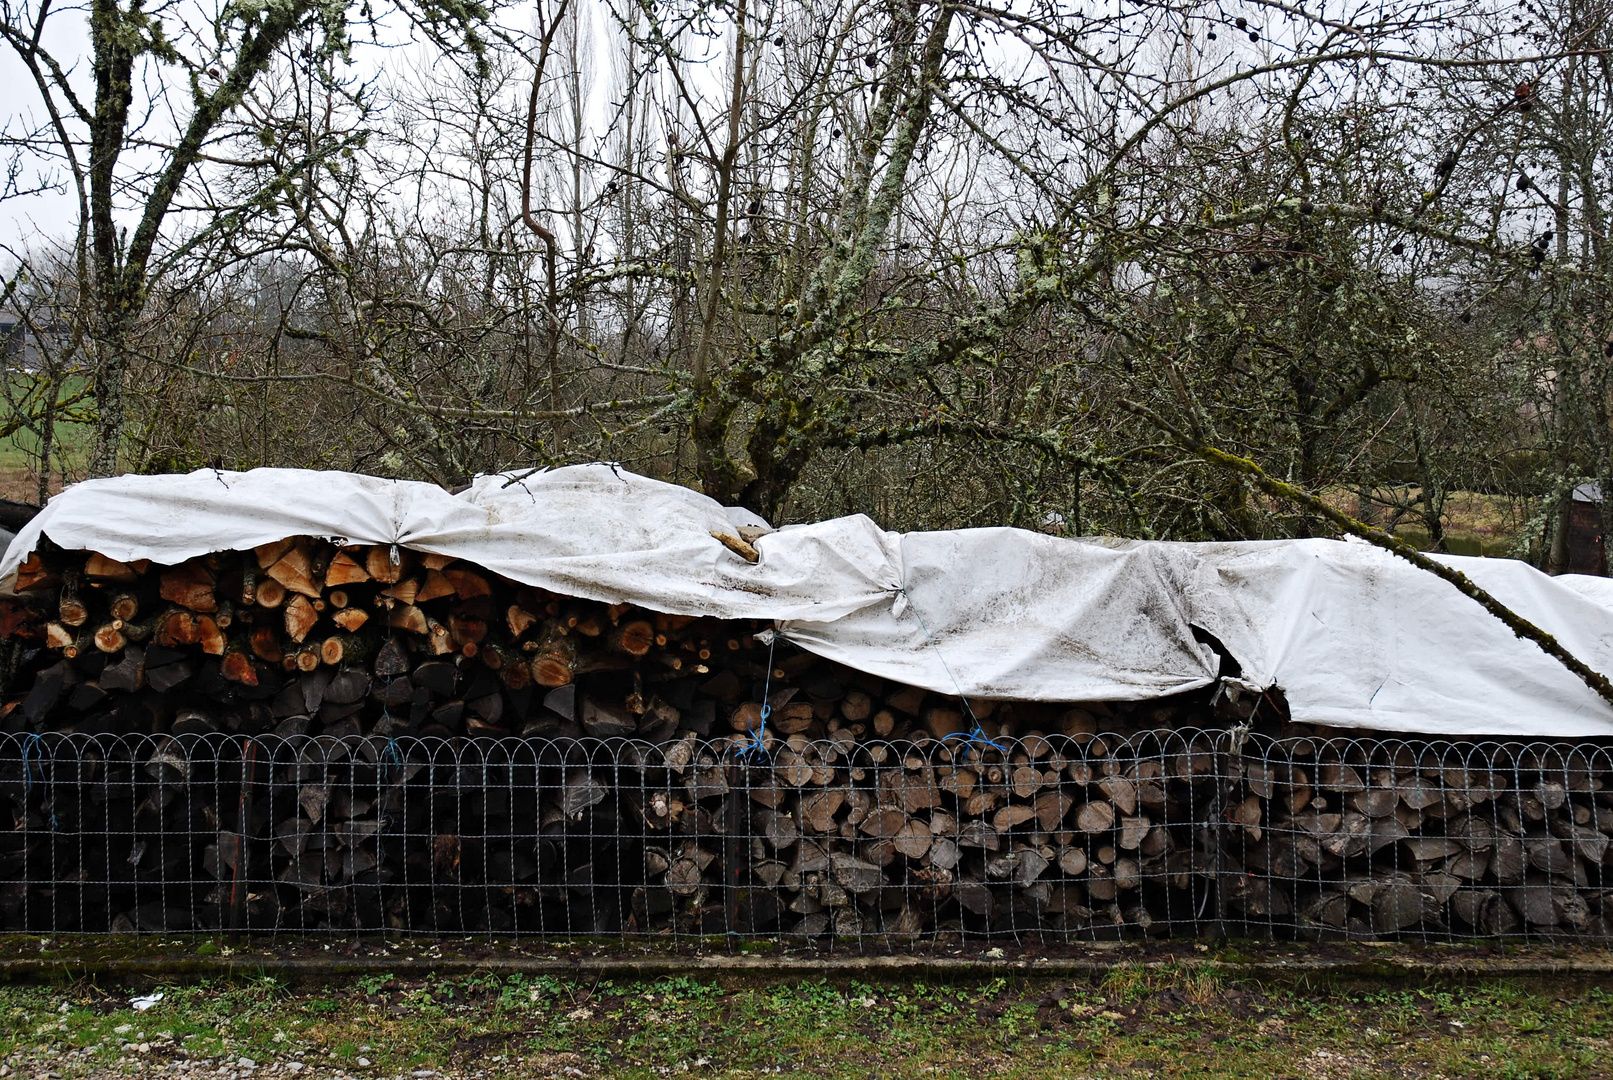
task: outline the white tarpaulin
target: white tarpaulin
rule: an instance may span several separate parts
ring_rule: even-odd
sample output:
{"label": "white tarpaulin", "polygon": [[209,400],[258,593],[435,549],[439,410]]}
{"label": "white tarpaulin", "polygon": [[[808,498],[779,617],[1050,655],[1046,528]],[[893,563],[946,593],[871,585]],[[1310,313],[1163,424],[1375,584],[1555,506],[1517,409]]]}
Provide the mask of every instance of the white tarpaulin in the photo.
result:
{"label": "white tarpaulin", "polygon": [[841,519],[822,531],[794,531],[769,538],[770,559],[754,567],[731,553],[709,535],[758,519],[742,510],[729,511],[696,492],[600,464],[548,471],[517,479],[484,476],[457,496],[429,483],[389,480],[347,473],[272,469],[235,472],[204,470],[182,476],[128,476],[80,483],[54,498],[8,548],[0,576],[7,579],[42,531],[62,547],[92,549],[124,561],[143,557],[168,565],[214,551],[248,548],[292,535],[314,535],[364,544],[393,544],[470,560],[514,580],[589,599],[640,603],[664,611],[734,618],[835,618],[881,599],[898,583],[892,550],[899,539],[861,517]]}
{"label": "white tarpaulin", "polygon": [[[1241,668],[1243,682],[1283,688],[1295,720],[1406,732],[1540,736],[1613,736],[1613,709],[1531,642],[1523,641],[1446,583],[1367,545],[1323,540],[1203,544],[1065,540],[1008,528],[896,535],[860,515],[770,532],[755,541],[761,560],[751,565],[710,536],[761,522],[696,493],[601,464],[482,479],[457,496],[428,484],[302,470],[202,471],[184,476],[124,477],[80,483],[59,496],[12,542],[0,567],[7,581],[42,533],[63,547],[170,564],[213,551],[251,547],[292,535],[313,535],[366,544],[394,544],[466,559],[512,579],[567,594],[685,614],[776,620],[788,641],[854,667],[942,692],[987,697],[1067,701],[1148,699],[1211,684],[1220,661],[1195,628],[1213,635]],[[1514,561],[1451,558],[1450,562],[1600,671],[1613,672],[1613,589],[1550,577]]]}
{"label": "white tarpaulin", "polygon": [[[1117,549],[1004,528],[898,535],[892,572],[906,589],[834,621],[788,621],[781,626],[784,635],[814,652],[863,670],[940,691],[996,698],[1075,701],[1147,699],[1201,687],[1215,681],[1218,662],[1211,649],[1195,640],[1182,596],[1173,590],[1148,544]],[[781,530],[780,536],[836,524]]]}
{"label": "white tarpaulin", "polygon": [[[1566,737],[1613,736],[1613,707],[1531,641],[1519,639],[1498,620],[1446,582],[1362,541],[1300,540],[1219,544],[1148,544],[1173,565],[1193,623],[1212,633],[1241,665],[1245,682],[1283,688],[1295,718],[1306,722],[1408,732]],[[1613,612],[1564,582],[1517,560],[1443,556],[1441,560],[1461,571],[1503,604],[1552,635],[1575,656],[1600,672],[1613,673]]]}

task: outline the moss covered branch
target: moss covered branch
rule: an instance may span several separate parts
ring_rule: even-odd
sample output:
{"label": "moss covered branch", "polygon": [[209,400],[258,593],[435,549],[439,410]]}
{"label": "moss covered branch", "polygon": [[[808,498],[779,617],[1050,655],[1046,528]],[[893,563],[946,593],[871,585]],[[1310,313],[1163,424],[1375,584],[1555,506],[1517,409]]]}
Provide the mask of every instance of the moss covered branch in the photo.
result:
{"label": "moss covered branch", "polygon": [[1197,436],[1183,431],[1147,407],[1122,399],[1121,406],[1160,428],[1182,447],[1208,463],[1226,471],[1242,474],[1264,493],[1298,505],[1332,523],[1342,531],[1358,537],[1442,579],[1473,600],[1521,638],[1527,639],[1567,668],[1607,702],[1613,706],[1613,682],[1574,656],[1552,635],[1507,607],[1465,574],[1430,557],[1397,536],[1341,512],[1312,492],[1271,476],[1254,461],[1216,448]]}

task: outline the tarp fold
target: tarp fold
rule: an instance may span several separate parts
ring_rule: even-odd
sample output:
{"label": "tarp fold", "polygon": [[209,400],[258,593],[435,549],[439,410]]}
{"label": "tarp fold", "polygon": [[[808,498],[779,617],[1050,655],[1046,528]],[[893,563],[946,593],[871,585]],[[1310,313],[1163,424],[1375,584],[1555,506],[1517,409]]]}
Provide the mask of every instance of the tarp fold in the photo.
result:
{"label": "tarp fold", "polygon": [[[1211,685],[1225,669],[1208,640],[1224,647],[1248,684],[1282,687],[1295,720],[1409,733],[1535,737],[1613,736],[1613,709],[1562,666],[1439,579],[1366,544],[1320,540],[1203,544],[1064,539],[1007,528],[897,534],[860,515],[770,531],[754,541],[761,559],[749,564],[711,536],[763,522],[695,492],[602,464],[482,477],[458,495],[429,484],[306,470],[201,471],[181,476],[128,476],[80,483],[55,498],[6,550],[0,577],[9,581],[43,534],[62,547],[171,564],[214,551],[247,548],[297,534],[368,544],[394,544],[469,560],[517,581],[571,595],[683,614],[774,620],[787,642],[863,670],[941,692],[989,698],[1062,701],[1144,700]],[[1613,589],[1600,580],[1549,577],[1518,561],[1449,557],[1452,563],[1597,670],[1613,673]]]}

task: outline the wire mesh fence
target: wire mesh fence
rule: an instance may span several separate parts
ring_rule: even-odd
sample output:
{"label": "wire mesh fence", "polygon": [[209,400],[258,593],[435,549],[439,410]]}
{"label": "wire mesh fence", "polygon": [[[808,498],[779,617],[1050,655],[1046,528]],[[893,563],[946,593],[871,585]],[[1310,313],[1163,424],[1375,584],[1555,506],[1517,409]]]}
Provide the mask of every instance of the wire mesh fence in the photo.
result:
{"label": "wire mesh fence", "polygon": [[376,932],[666,941],[704,949],[738,935],[822,948],[889,949],[990,938],[1051,944],[1132,937],[1398,938],[1411,940],[1605,938],[1613,925],[1613,873],[1603,878],[1613,827],[1613,749],[1599,745],[1262,737],[1237,731],[1166,730],[1133,735],[981,741],[678,741],[191,736],[0,735],[0,927],[6,931],[77,933],[261,932],[303,936]]}

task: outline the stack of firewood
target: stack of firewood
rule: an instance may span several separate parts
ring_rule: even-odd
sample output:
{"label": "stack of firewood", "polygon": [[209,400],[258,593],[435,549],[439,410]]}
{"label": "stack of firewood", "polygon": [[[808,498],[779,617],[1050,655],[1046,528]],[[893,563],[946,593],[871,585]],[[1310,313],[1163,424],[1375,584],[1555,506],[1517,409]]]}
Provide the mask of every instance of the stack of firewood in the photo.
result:
{"label": "stack of firewood", "polygon": [[173,567],[127,564],[93,553],[42,549],[23,563],[14,586],[21,600],[0,602],[0,630],[14,650],[0,721],[10,731],[371,735],[632,737],[660,742],[680,733],[826,737],[844,731],[856,738],[944,737],[972,729],[977,718],[995,733],[1028,726],[1074,734],[1094,732],[1114,711],[963,702],[850,672],[789,647],[772,648],[755,637],[766,625],[693,618],[564,597],[508,581],[464,562],[394,547],[341,547],[311,538],[291,538],[246,552],[209,555]]}
{"label": "stack of firewood", "polygon": [[[1300,739],[1278,744],[1202,732],[1154,731],[1119,739],[1026,735],[997,748],[982,743],[891,747],[787,740],[762,769],[750,767],[724,792],[720,758],[690,741],[667,753],[667,764],[685,783],[668,797],[671,814],[712,814],[693,831],[721,835],[726,802],[743,798],[751,849],[738,892],[802,934],[873,932],[909,937],[931,932],[1045,932],[1070,938],[1207,931],[1318,936],[1577,934],[1606,937],[1613,929],[1613,880],[1604,880],[1603,862],[1613,851],[1613,766],[1577,753],[1517,752],[1481,763],[1469,754]],[[664,871],[666,888],[643,890],[645,911],[669,906],[674,927],[680,913],[703,912],[707,928],[735,916],[716,911],[729,870],[720,849],[672,837],[646,848],[653,886]]]}
{"label": "stack of firewood", "polygon": [[[1448,750],[1304,736],[1289,724],[1281,742],[1225,734],[1252,706],[1205,694],[1140,705],[1002,703],[951,698],[849,670],[768,638],[762,625],[689,618],[553,595],[439,556],[298,538],[165,568],[43,547],[18,572],[16,600],[0,602],[6,680],[0,718],[0,928],[42,930],[280,928],[567,933],[874,935],[897,941],[938,935],[1037,934],[1061,938],[1214,931],[1319,935],[1604,933],[1613,922],[1601,869],[1613,831],[1613,763],[1573,751]],[[1280,719],[1281,700],[1266,697],[1254,719]]]}

